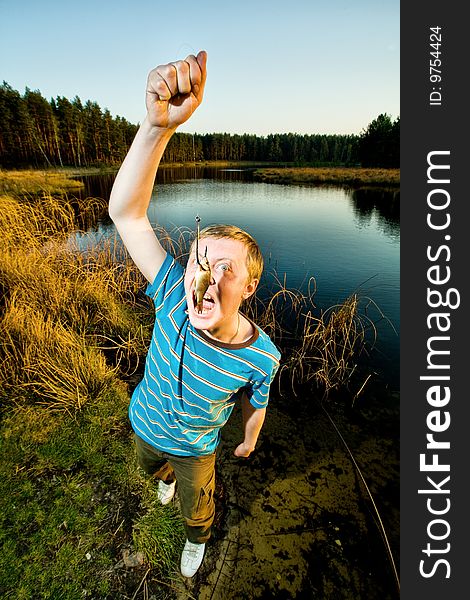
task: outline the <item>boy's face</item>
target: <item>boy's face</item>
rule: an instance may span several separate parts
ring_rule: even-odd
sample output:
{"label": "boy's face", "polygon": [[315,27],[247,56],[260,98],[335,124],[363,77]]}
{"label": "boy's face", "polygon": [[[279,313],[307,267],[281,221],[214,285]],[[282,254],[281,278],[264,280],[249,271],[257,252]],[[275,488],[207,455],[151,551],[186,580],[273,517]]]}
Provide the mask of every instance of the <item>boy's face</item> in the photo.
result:
{"label": "boy's face", "polygon": [[239,240],[228,239],[200,238],[199,243],[200,260],[204,255],[207,247],[207,256],[211,269],[211,282],[204,296],[202,313],[198,313],[195,307],[194,285],[197,267],[194,244],[187,264],[184,283],[188,308],[188,317],[195,328],[214,332],[218,338],[233,332],[234,324],[238,318],[238,312],[241,302],[253,294],[258,284],[258,280],[249,281],[246,263],[247,253],[246,246]]}

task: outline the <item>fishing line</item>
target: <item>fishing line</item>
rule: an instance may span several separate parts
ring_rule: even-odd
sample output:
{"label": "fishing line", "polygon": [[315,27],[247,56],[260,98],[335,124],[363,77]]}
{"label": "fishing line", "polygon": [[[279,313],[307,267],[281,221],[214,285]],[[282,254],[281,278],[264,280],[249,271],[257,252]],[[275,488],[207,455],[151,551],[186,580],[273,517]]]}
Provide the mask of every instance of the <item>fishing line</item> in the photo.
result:
{"label": "fishing line", "polygon": [[199,246],[200,226],[200,218],[197,214],[195,218],[197,230],[196,233],[196,260],[199,265]]}
{"label": "fishing line", "polygon": [[342,442],[349,455],[352,462],[364,486],[377,518],[377,525],[381,534],[393,572],[399,595],[400,593],[400,580],[393,554],[384,525],[374,498],[358,464],[350,448],[338,427],[321,400],[319,404],[320,407],[326,415],[333,426],[339,438]]}

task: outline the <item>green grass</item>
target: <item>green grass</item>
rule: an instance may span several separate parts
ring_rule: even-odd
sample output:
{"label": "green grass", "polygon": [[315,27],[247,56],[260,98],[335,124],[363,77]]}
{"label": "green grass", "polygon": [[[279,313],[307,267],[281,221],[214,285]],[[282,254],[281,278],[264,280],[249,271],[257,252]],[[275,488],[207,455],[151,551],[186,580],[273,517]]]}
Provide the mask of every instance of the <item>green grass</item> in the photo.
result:
{"label": "green grass", "polygon": [[[70,599],[87,597],[102,598],[117,598],[136,589],[140,575],[123,577],[126,569],[115,569],[121,559],[123,549],[135,547],[143,551],[154,571],[165,581],[170,581],[174,573],[175,558],[185,540],[176,507],[152,508],[155,497],[155,486],[137,470],[130,432],[126,417],[128,398],[126,390],[117,388],[111,396],[89,405],[72,418],[63,412],[45,410],[39,407],[18,407],[4,415],[0,448],[2,459],[0,466],[0,544],[3,559],[0,566],[0,594],[2,598],[63,598]],[[168,543],[161,545],[161,532],[168,532]]]}
{"label": "green grass", "polygon": [[133,532],[133,539],[136,549],[144,554],[149,563],[158,568],[161,572],[168,573],[177,578],[179,561],[185,538],[185,531],[179,510],[174,503],[163,507],[157,500],[154,488],[148,498],[148,511],[135,526]]}

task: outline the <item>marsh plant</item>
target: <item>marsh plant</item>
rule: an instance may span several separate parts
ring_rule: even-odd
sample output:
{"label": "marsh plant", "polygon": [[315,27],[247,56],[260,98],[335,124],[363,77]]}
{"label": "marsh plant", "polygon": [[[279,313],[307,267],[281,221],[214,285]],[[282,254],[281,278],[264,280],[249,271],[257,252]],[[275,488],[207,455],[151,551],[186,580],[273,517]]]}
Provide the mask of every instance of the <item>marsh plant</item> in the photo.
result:
{"label": "marsh plant", "polygon": [[321,392],[323,399],[327,399],[331,392],[346,389],[351,393],[352,403],[359,397],[372,375],[368,373],[358,387],[358,380],[361,376],[358,368],[360,356],[373,348],[377,337],[377,330],[374,321],[359,306],[373,304],[383,319],[385,317],[371,299],[353,293],[342,303],[320,311],[315,315],[309,307],[302,315],[299,343],[294,346],[288,358],[281,367],[281,375],[287,376],[291,382],[291,387],[294,392],[296,382],[306,383],[312,381]]}
{"label": "marsh plant", "polygon": [[[322,400],[327,399],[333,391],[347,391],[353,404],[365,388],[367,383],[372,376],[371,372],[364,374],[364,368],[359,368],[361,357],[372,351],[377,339],[376,322],[387,319],[375,302],[358,291],[353,293],[342,302],[324,309],[319,309],[315,304],[316,286],[315,278],[311,277],[306,285],[307,293],[287,288],[286,278],[274,276],[269,291],[263,288],[245,309],[248,315],[271,335],[283,352],[279,374],[279,389],[297,394],[298,388],[313,384]],[[373,312],[374,318],[368,315]]]}
{"label": "marsh plant", "polygon": [[[150,304],[142,295],[146,283],[114,238],[86,244],[85,228],[104,208],[104,202],[93,199],[67,201],[45,194],[35,200],[5,196],[0,197],[0,225],[4,234],[0,242],[0,276],[3,316],[0,322],[2,371],[0,384],[7,397],[28,397],[54,408],[79,409],[87,400],[99,397],[119,375],[128,375],[140,368],[150,338],[152,314]],[[350,385],[356,374],[358,359],[375,340],[375,324],[359,306],[373,302],[354,293],[342,303],[324,310],[315,308],[316,283],[313,277],[309,282],[306,294],[288,288],[285,278],[273,276],[268,290],[266,283],[242,309],[269,334],[283,351],[280,380],[289,379],[293,391],[298,383],[314,382],[325,398],[330,392]],[[192,236],[191,230],[183,228],[168,233],[160,228],[158,233],[168,251],[184,262]],[[362,388],[354,379],[356,397]]]}

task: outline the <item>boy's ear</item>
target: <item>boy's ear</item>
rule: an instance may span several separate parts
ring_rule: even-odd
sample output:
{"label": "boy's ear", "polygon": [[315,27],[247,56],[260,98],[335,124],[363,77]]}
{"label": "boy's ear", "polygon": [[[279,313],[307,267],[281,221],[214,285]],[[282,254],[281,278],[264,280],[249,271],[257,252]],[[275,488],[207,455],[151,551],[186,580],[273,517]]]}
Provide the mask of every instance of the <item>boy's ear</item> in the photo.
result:
{"label": "boy's ear", "polygon": [[245,290],[242,295],[242,299],[245,300],[248,298],[255,292],[258,285],[259,281],[258,279],[253,279],[251,282],[246,285]]}

